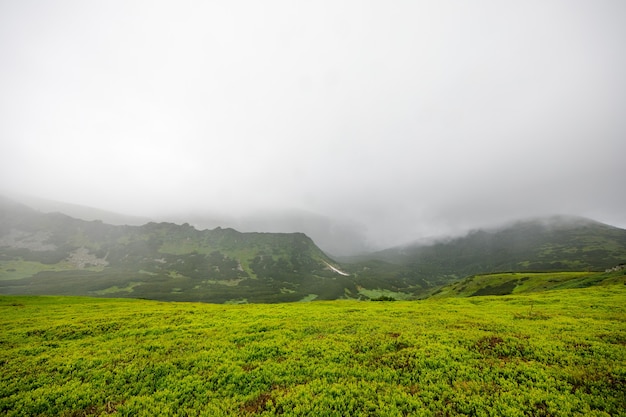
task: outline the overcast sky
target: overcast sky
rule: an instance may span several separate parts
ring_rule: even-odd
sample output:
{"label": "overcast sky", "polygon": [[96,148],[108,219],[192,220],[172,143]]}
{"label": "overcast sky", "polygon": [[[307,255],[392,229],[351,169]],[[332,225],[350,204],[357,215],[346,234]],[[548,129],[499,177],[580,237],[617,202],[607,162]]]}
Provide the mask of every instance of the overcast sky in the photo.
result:
{"label": "overcast sky", "polygon": [[196,212],[245,216],[261,212],[301,210],[356,225],[371,243],[384,246],[530,216],[559,213],[585,216],[626,228],[626,0],[432,1],[54,1],[0,0],[0,192],[27,194],[141,216]]}

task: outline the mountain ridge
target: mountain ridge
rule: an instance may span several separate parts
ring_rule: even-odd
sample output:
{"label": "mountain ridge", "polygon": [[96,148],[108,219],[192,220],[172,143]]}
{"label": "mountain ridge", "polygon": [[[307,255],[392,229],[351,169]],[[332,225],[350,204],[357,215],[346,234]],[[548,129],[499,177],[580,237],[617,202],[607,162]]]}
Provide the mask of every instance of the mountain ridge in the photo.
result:
{"label": "mountain ridge", "polygon": [[[23,205],[4,200],[0,214],[0,245],[2,249],[0,277],[0,293],[39,293],[131,296],[144,298],[225,302],[231,300],[270,301],[296,301],[311,294],[310,287],[321,281],[332,280],[340,275],[328,267],[336,262],[322,252],[307,235],[300,233],[242,233],[232,229],[198,230],[188,224],[158,223],[152,222],[139,226],[121,226],[109,225],[97,220],[88,222],[58,213],[40,213]],[[329,295],[317,294],[321,297],[335,298]]]}
{"label": "mountain ridge", "polygon": [[[623,250],[626,243],[625,230],[585,217],[565,215],[553,215],[542,217],[536,217],[508,222],[498,226],[470,230],[467,234],[457,237],[444,237],[431,239],[427,243],[419,242],[397,246],[373,253],[371,256],[375,258],[405,265],[408,257],[411,261],[415,255],[425,248],[440,247],[446,245],[460,245],[472,240],[484,240],[484,246],[496,246],[494,240],[501,240],[515,233],[515,238],[509,240],[508,247],[528,245],[543,237],[551,235],[564,239],[560,234],[583,229],[608,232],[616,239]],[[596,268],[609,267],[617,258]],[[568,237],[581,238],[581,236],[574,235]]]}
{"label": "mountain ridge", "polygon": [[475,230],[462,237],[441,239],[429,243],[397,247],[338,262],[322,251],[308,235],[301,233],[240,232],[230,227],[199,230],[187,223],[151,222],[139,226],[110,225],[98,220],[85,221],[59,213],[43,213],[5,198],[0,200],[0,293],[10,293],[113,296],[186,301],[227,302],[276,302],[344,298],[363,299],[380,298],[412,299],[426,297],[438,288],[472,275],[498,272],[563,271],[602,270],[626,262],[626,231],[589,219],[567,216],[522,220],[497,228]]}
{"label": "mountain ridge", "polygon": [[307,234],[330,256],[346,256],[353,253],[369,252],[370,248],[359,226],[346,220],[335,219],[308,211],[295,209],[274,211],[266,210],[246,215],[235,215],[216,212],[206,212],[192,211],[185,213],[172,213],[155,216],[134,216],[83,205],[67,203],[20,194],[14,194],[7,197],[14,201],[44,213],[61,213],[79,219],[87,221],[99,220],[105,223],[115,225],[133,225],[138,226],[151,222],[159,223],[164,222],[179,224],[188,223],[200,230],[219,228],[231,228],[243,232],[291,233],[300,232]]}

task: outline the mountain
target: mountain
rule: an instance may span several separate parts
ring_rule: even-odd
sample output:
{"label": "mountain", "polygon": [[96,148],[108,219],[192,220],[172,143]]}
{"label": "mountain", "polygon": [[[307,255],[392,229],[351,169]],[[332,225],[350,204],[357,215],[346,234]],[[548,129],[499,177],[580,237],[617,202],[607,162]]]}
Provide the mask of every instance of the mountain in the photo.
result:
{"label": "mountain", "polygon": [[626,230],[614,227],[584,218],[561,216],[520,221],[497,229],[473,231],[462,237],[426,244],[419,244],[389,249],[371,255],[372,258],[404,266],[417,275],[435,285],[445,284],[474,274],[510,271],[601,271],[615,266],[626,261]]}
{"label": "mountain", "polygon": [[363,227],[349,221],[336,219],[301,210],[290,210],[274,211],[266,210],[243,216],[228,215],[219,213],[193,212],[169,217],[165,220],[177,223],[188,223],[199,229],[212,229],[216,227],[228,227],[244,232],[259,232],[286,233],[301,232],[312,238],[323,251],[331,256],[347,256],[371,251],[363,232]]}
{"label": "mountain", "polygon": [[241,233],[231,229],[198,230],[187,224],[149,223],[142,226],[116,226],[97,221],[84,221],[58,213],[42,213],[8,199],[1,199],[0,204],[0,294],[54,294],[115,296],[187,301],[228,302],[275,302],[317,298],[332,299],[341,297],[349,287],[356,289],[348,276],[303,233]]}
{"label": "mountain", "polygon": [[440,287],[473,275],[488,273],[547,271],[601,271],[626,262],[626,230],[582,218],[558,217],[522,221],[496,229],[474,231],[463,237],[394,248],[338,263],[326,254],[304,233],[242,233],[230,228],[198,229],[188,224],[160,223],[151,222],[140,226],[106,224],[98,220],[86,221],[58,213],[43,213],[9,199],[0,198],[0,294],[47,294],[147,298],[161,300],[224,302],[282,302],[303,300],[348,298],[359,299],[411,299],[427,297]]}
{"label": "mountain", "polygon": [[99,220],[105,223],[115,225],[142,225],[152,221],[156,222],[187,223],[198,229],[231,228],[244,232],[290,233],[298,232],[303,233],[312,238],[315,242],[324,252],[333,256],[347,256],[371,251],[363,232],[363,227],[353,222],[336,219],[303,210],[267,210],[245,215],[231,215],[223,213],[198,212],[194,211],[175,214],[162,214],[153,218],[132,216],[80,205],[45,199],[23,194],[12,194],[10,199],[45,213],[62,213],[75,218],[88,221]]}
{"label": "mountain", "polygon": [[10,198],[14,201],[44,213],[62,213],[75,218],[88,221],[99,220],[105,223],[115,225],[142,225],[152,220],[150,218],[144,217],[131,216],[91,207],[40,198],[32,196],[19,194],[21,195],[11,195]]}

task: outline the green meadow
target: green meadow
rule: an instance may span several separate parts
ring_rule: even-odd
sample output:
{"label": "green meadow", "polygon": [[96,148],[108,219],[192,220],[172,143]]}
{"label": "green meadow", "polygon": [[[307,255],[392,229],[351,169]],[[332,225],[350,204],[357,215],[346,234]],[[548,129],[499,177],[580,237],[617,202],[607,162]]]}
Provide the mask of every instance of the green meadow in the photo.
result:
{"label": "green meadow", "polygon": [[555,272],[513,272],[472,275],[462,280],[442,287],[433,292],[433,296],[438,298],[455,297],[467,297],[483,295],[504,295],[565,289],[582,288],[598,285],[626,285],[626,274],[622,269],[614,271],[606,272],[583,272],[579,271]]}
{"label": "green meadow", "polygon": [[626,416],[626,286],[621,284],[586,288],[510,295],[401,301],[326,301],[305,303],[226,305],[97,298],[0,296],[0,414],[10,416],[254,416],[456,416]]}

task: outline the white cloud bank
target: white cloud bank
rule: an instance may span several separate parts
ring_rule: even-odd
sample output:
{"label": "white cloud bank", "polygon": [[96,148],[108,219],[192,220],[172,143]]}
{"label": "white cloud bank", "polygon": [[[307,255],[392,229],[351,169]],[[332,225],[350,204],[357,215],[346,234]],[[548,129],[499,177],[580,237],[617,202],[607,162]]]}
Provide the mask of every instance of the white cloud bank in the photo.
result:
{"label": "white cloud bank", "polygon": [[303,210],[364,226],[363,233],[374,245],[388,245],[521,217],[558,213],[584,215],[626,228],[625,158],[626,145],[626,2],[569,0],[510,2],[495,1],[430,1],[208,2],[120,1],[2,2],[0,15],[0,191],[25,193],[132,214],[153,216],[183,212],[223,213],[243,216],[269,210]]}

